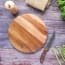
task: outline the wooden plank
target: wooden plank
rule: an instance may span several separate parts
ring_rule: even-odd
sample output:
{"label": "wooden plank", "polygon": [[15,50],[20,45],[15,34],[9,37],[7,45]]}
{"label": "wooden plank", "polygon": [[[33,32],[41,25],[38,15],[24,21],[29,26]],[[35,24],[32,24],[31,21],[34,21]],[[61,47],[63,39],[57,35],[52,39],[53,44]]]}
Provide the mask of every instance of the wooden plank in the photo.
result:
{"label": "wooden plank", "polygon": [[[23,65],[27,64],[25,65],[41,65],[39,59],[41,52],[40,50],[40,53],[38,52],[34,54],[26,54],[20,53],[15,50],[11,49],[0,49],[0,59],[1,57],[0,63],[3,65]],[[52,52],[50,51],[49,51],[46,56],[47,60],[46,58],[43,64],[46,65],[55,65],[53,64],[58,65],[57,61]],[[64,65],[64,63],[62,64]],[[50,55],[49,56],[49,54],[50,54]],[[25,64],[24,64],[24,63],[25,63]]]}
{"label": "wooden plank", "polygon": [[9,38],[13,46],[20,51],[23,51],[25,53],[30,53],[35,52],[41,48],[42,46],[43,45],[44,45],[47,38],[47,34],[48,34],[46,26],[43,22],[42,24],[43,21],[39,18],[36,16],[32,14],[24,14],[24,15],[16,17],[12,22],[8,30],[8,32]]}
{"label": "wooden plank", "polygon": [[[57,35],[58,33],[62,34],[63,33],[64,35],[65,31],[65,22],[60,21],[48,20],[44,20],[45,24],[46,22],[47,27],[50,32],[48,33],[53,33],[51,31],[55,28]],[[4,20],[6,20],[5,18],[1,23],[0,21],[0,33],[7,33],[8,27],[9,27],[9,23],[12,23],[7,21],[5,22]]]}
{"label": "wooden plank", "polygon": [[[19,9],[19,16],[20,14],[24,14],[24,13],[32,13],[35,14],[44,20],[52,20],[53,21],[54,20],[54,21],[57,21],[58,20],[58,21],[62,21],[61,17],[60,17],[60,11],[59,10],[58,7],[56,7],[52,5],[45,12],[40,12],[40,11],[36,10],[34,8],[29,7],[29,6],[25,5],[25,3],[23,2],[23,0],[21,0],[22,1],[21,4],[18,4],[19,3],[19,1],[16,1],[17,2],[17,5]],[[2,8],[0,8],[1,9],[1,12],[0,13],[1,13],[0,18],[2,20],[2,19],[6,19],[7,22],[7,17],[8,19],[13,19],[14,17],[12,16],[11,13],[8,12],[8,11],[7,11],[3,7]],[[52,1],[55,3],[55,0]],[[21,5],[22,4],[22,6]],[[3,6],[1,5],[1,6]],[[14,0],[15,1],[15,0]],[[3,2],[3,1],[2,2]],[[23,3],[22,2],[23,2]],[[23,4],[24,3],[24,4]],[[54,5],[55,5],[55,4]],[[6,13],[5,13],[6,12]]]}
{"label": "wooden plank", "polygon": [[[12,22],[10,21],[16,17],[12,16],[12,14],[8,11],[4,9],[4,5],[3,7],[5,1],[8,1],[6,0],[0,0],[0,49],[1,47],[0,51],[0,55],[1,59],[0,60],[0,65],[41,65],[39,61],[39,57],[42,51],[42,50],[39,51],[34,54],[29,54],[29,55],[21,53],[14,49],[10,43],[9,39],[8,41],[8,36],[7,31],[8,33],[9,24]],[[52,0],[52,2],[49,8],[44,12],[39,11],[31,7],[26,5],[25,2],[25,0],[13,0],[16,4],[19,10],[19,14],[17,15],[20,15],[26,13],[31,13],[36,15],[40,17],[45,23],[46,24],[49,31],[49,37],[50,37],[55,27],[56,33],[56,37],[54,42],[52,46],[53,47],[57,45],[58,45],[62,46],[60,45],[65,44],[65,21],[62,21],[62,19],[60,15],[60,11],[58,7],[57,6],[57,0]],[[51,51],[49,51],[47,55],[43,65],[58,65],[56,58],[54,57]],[[11,48],[13,49],[8,49],[10,48]],[[7,49],[5,49],[6,47]]]}
{"label": "wooden plank", "polygon": [[[40,16],[42,19],[50,19],[50,20],[62,20],[60,16],[60,11],[59,11],[59,8],[57,6],[56,0],[53,0],[51,6],[48,9],[47,8],[45,12],[40,12],[41,11],[35,10],[35,9],[29,6],[28,6],[25,4],[25,0],[24,0],[24,3],[23,0],[20,1],[20,0],[16,1],[16,0],[13,1],[15,2],[19,9],[19,16],[20,14],[24,14],[24,13],[32,13],[37,15]],[[3,15],[1,15],[1,18],[2,16],[4,17],[5,16],[6,18],[8,14],[8,18],[11,18],[11,15],[9,15],[8,11],[5,10],[4,7],[1,8],[1,13],[4,14],[4,16]],[[1,6],[3,6],[2,4]],[[4,13],[6,11],[6,13]],[[3,0],[2,3],[3,3]],[[54,3],[54,4],[53,3]],[[56,4],[55,3],[56,3]],[[56,6],[55,6],[56,5]],[[6,14],[7,13],[7,14]],[[53,15],[53,16],[52,15]],[[57,15],[57,16],[56,16]]]}
{"label": "wooden plank", "polygon": [[[8,37],[7,34],[1,34],[0,39],[0,48],[13,48],[9,40],[8,41]],[[55,40],[52,46],[53,47],[57,45],[62,46],[64,43],[65,45],[65,34],[56,34]],[[48,41],[49,39],[51,36],[51,35],[52,34],[49,34],[48,38],[49,36]]]}

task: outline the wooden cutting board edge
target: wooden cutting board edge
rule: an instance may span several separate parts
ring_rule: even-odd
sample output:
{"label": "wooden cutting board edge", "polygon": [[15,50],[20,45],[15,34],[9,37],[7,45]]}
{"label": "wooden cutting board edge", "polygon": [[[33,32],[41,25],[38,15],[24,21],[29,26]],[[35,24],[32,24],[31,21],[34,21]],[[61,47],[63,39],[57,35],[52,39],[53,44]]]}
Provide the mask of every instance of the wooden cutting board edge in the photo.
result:
{"label": "wooden cutting board edge", "polygon": [[[41,50],[41,49],[44,48],[45,43],[46,45],[47,39],[48,39],[48,33],[47,34],[46,42],[43,44],[43,46],[40,48],[36,52],[31,52],[29,53],[29,52],[20,51],[20,50],[18,50],[17,48],[15,48],[15,46],[13,45],[13,43],[11,43],[11,40],[9,39],[10,42],[13,48],[17,51],[21,52],[21,53],[24,53],[24,54],[32,54],[32,53],[35,53]],[[46,26],[47,32],[48,32],[48,29],[47,26]],[[11,26],[12,22],[10,24],[9,26]],[[9,32],[8,32],[8,37],[9,37]],[[9,28],[8,31],[9,31]],[[17,17],[16,17],[17,18]],[[13,21],[13,20],[12,21]],[[46,25],[46,24],[45,24]]]}

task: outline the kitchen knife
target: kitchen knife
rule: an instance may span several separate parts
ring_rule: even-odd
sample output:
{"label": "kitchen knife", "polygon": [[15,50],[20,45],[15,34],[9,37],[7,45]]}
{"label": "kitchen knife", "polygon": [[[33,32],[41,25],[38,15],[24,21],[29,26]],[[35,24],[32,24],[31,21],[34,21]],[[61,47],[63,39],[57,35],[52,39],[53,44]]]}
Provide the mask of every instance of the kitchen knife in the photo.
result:
{"label": "kitchen knife", "polygon": [[40,63],[42,64],[45,58],[46,54],[51,47],[55,38],[55,30],[52,34],[52,35],[47,45],[45,46],[43,51],[40,57]]}

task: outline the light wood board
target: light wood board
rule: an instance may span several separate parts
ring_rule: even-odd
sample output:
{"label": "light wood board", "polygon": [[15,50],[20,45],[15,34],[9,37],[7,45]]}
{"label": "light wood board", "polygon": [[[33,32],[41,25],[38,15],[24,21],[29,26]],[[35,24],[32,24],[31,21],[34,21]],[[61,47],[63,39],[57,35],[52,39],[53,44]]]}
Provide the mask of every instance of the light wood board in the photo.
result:
{"label": "light wood board", "polygon": [[13,46],[20,51],[27,53],[30,53],[35,52],[41,48],[42,48],[45,43],[45,42],[47,38],[47,34],[48,34],[46,26],[40,18],[32,14],[24,14],[22,15],[21,15],[15,18],[12,22],[10,26],[8,31],[9,37],[10,40]]}

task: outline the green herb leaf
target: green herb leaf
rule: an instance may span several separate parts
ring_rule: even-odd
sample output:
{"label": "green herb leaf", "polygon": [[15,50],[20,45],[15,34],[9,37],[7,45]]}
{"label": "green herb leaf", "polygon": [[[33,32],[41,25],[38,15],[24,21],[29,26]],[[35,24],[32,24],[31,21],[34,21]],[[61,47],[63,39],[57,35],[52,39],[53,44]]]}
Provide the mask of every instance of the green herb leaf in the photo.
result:
{"label": "green herb leaf", "polygon": [[65,45],[63,45],[61,49],[61,52],[63,60],[65,61]]}
{"label": "green herb leaf", "polygon": [[55,48],[53,48],[51,49],[57,60],[59,64],[59,65],[63,65],[62,64],[55,50]]}
{"label": "green herb leaf", "polygon": [[65,6],[65,1],[58,0],[58,6],[60,7]]}

